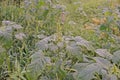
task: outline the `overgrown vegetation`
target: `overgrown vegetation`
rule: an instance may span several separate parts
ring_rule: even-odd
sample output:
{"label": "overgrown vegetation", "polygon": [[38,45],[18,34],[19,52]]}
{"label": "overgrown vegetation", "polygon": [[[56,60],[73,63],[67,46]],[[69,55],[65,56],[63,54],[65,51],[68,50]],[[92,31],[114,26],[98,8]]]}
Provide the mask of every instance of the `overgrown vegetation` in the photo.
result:
{"label": "overgrown vegetation", "polygon": [[0,80],[119,80],[120,78],[120,9],[119,2],[110,0],[53,0],[0,0],[0,58]]}

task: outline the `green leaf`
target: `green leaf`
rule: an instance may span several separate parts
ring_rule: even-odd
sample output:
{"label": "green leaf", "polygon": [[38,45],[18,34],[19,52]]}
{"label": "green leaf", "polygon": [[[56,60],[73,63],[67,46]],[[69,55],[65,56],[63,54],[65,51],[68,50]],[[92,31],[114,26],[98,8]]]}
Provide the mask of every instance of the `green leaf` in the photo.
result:
{"label": "green leaf", "polygon": [[36,48],[41,49],[39,50],[44,50],[48,49],[48,44],[47,46],[48,41],[44,40],[40,40],[40,41],[36,43]]}
{"label": "green leaf", "polygon": [[112,65],[109,60],[99,57],[95,57],[93,58],[96,62],[97,64],[98,62],[99,66],[100,66],[105,69],[110,69],[108,68]]}
{"label": "green leaf", "polygon": [[77,72],[78,71],[76,76],[73,77],[77,80],[90,80],[94,78],[95,76],[94,75],[95,73],[100,71],[101,69],[101,68],[98,63],[91,63],[93,64],[86,63],[82,63],[81,65],[81,63],[77,66],[75,67],[79,67],[81,68],[76,68]]}
{"label": "green leaf", "polygon": [[77,46],[71,47],[72,46],[67,46],[66,49],[68,52],[74,54],[72,55],[79,54],[81,52],[79,48]]}
{"label": "green leaf", "polygon": [[101,32],[102,31],[106,31],[108,27],[106,24],[102,24],[100,27]]}
{"label": "green leaf", "polygon": [[107,49],[96,49],[95,52],[100,56],[104,58],[106,58],[110,60],[112,59],[113,55],[108,52]]}
{"label": "green leaf", "polygon": [[93,50],[94,49],[90,43],[90,42],[84,39],[80,36],[77,36],[73,39],[75,40],[77,45],[79,46],[83,46],[87,48],[89,50]]}
{"label": "green leaf", "polygon": [[77,63],[72,67],[75,69],[78,71],[84,70],[83,69],[87,66],[91,64],[92,63]]}
{"label": "green leaf", "polygon": [[27,70],[30,71],[25,75],[29,76],[27,77],[31,79],[29,80],[37,80],[38,76],[40,75],[42,71],[48,63],[49,65],[50,63],[50,58],[49,57],[45,57],[42,51],[40,50],[36,52],[31,56],[32,60],[31,58],[31,63],[27,66]]}
{"label": "green leaf", "polygon": [[117,64],[118,62],[120,65],[120,50],[119,50],[115,52],[114,51],[112,61]]}
{"label": "green leaf", "polygon": [[53,43],[49,43],[48,46],[48,47],[50,51],[54,51],[54,52],[58,50],[58,46]]}

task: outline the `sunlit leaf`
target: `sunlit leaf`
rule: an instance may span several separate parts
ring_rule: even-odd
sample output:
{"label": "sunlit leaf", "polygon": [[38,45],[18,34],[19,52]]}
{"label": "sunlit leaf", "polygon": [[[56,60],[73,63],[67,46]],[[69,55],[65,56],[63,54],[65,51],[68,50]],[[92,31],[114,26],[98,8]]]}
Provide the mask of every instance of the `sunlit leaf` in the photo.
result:
{"label": "sunlit leaf", "polygon": [[48,44],[48,47],[50,51],[54,51],[54,52],[58,50],[58,46],[53,43],[49,43],[51,44]]}
{"label": "sunlit leaf", "polygon": [[112,57],[112,54],[107,51],[107,49],[98,49],[94,51],[100,56],[108,59],[112,59],[113,55]]}
{"label": "sunlit leaf", "polygon": [[108,68],[112,65],[109,60],[99,57],[94,57],[94,61],[95,59],[96,63],[100,64],[98,65],[106,69],[110,69]]}
{"label": "sunlit leaf", "polygon": [[47,46],[48,41],[46,40],[40,40],[40,41],[36,43],[36,47],[39,49],[43,50],[47,50],[48,48],[48,44]]}
{"label": "sunlit leaf", "polygon": [[77,46],[68,46],[67,45],[66,50],[73,55],[78,56],[80,56],[81,52],[80,48]]}
{"label": "sunlit leaf", "polygon": [[24,33],[17,33],[19,34],[15,34],[15,38],[19,40],[22,40],[27,37],[26,36]]}
{"label": "sunlit leaf", "polygon": [[115,52],[114,51],[112,61],[115,63],[120,63],[120,50],[119,50]]}
{"label": "sunlit leaf", "polygon": [[94,49],[90,43],[90,42],[86,40],[79,36],[77,36],[73,39],[75,40],[77,45],[83,46],[87,48],[89,50],[93,50]]}
{"label": "sunlit leaf", "polygon": [[82,69],[79,71],[78,72],[77,76],[76,76],[78,80],[90,80],[94,78],[95,76],[94,75],[95,73],[100,71],[101,69],[101,67],[97,64],[99,63],[93,63],[89,65],[87,65]]}
{"label": "sunlit leaf", "polygon": [[35,53],[30,57],[32,58],[31,63],[27,66],[27,70],[31,71],[30,72],[26,74],[29,78],[33,79],[37,79],[37,78],[41,73],[44,68],[47,64],[50,64],[50,58],[49,57],[45,57],[42,51],[40,49],[39,51]]}

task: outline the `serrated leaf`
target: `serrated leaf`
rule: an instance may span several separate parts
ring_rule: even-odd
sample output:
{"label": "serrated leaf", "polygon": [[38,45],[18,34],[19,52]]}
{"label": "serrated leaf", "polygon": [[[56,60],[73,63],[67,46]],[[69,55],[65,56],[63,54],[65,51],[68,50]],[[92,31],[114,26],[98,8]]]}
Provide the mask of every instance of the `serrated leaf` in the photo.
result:
{"label": "serrated leaf", "polygon": [[81,53],[81,51],[79,47],[77,46],[68,46],[67,44],[66,50],[73,55],[79,56]]}
{"label": "serrated leaf", "polygon": [[77,45],[75,41],[68,41],[68,44],[66,44],[72,47],[78,46]]}
{"label": "serrated leaf", "polygon": [[35,47],[41,50],[47,50],[48,48],[48,42],[50,42],[54,36],[54,35],[47,37],[37,42],[35,46],[37,46]]}
{"label": "serrated leaf", "polygon": [[42,50],[38,50],[38,51],[34,53],[34,54],[30,56],[31,60],[31,62],[35,61],[37,59],[45,57],[44,56]]}
{"label": "serrated leaf", "polygon": [[51,62],[49,57],[45,57],[42,51],[40,49],[39,51],[34,53],[31,57],[32,58],[31,63],[27,66],[27,70],[29,70],[29,71],[26,75],[30,78],[32,78],[29,80],[33,79],[36,80],[37,78],[41,73],[41,72],[47,64],[51,64],[49,63]]}
{"label": "serrated leaf", "polygon": [[48,47],[50,51],[54,51],[54,52],[58,50],[58,46],[53,43],[49,43],[51,44],[48,44]]}
{"label": "serrated leaf", "polygon": [[77,36],[73,39],[77,42],[81,42],[88,43],[88,41],[84,39],[80,36]]}
{"label": "serrated leaf", "polygon": [[79,36],[77,36],[73,39],[75,40],[77,45],[86,47],[88,50],[93,50],[93,48],[89,41],[86,40]]}
{"label": "serrated leaf", "polygon": [[57,45],[60,49],[63,48],[64,48],[64,42],[58,42]]}
{"label": "serrated leaf", "polygon": [[26,36],[24,33],[17,33],[19,34],[15,34],[15,38],[19,40],[22,40],[27,37]]}
{"label": "serrated leaf", "polygon": [[93,61],[92,57],[90,57],[86,55],[83,54],[83,62],[85,62],[89,63],[93,62]]}
{"label": "serrated leaf", "polygon": [[46,36],[42,34],[38,35],[37,34],[37,38],[42,39],[46,38]]}
{"label": "serrated leaf", "polygon": [[77,63],[73,66],[74,70],[75,68],[78,72],[82,70],[87,66],[91,64],[90,63]]}
{"label": "serrated leaf", "polygon": [[48,48],[48,44],[47,46],[48,41],[44,40],[40,40],[40,41],[36,43],[36,47],[41,50],[47,50]]}
{"label": "serrated leaf", "polygon": [[96,62],[96,63],[100,64],[98,65],[102,67],[102,68],[109,69],[109,67],[113,64],[109,63],[111,62],[106,59],[99,57],[95,57],[93,58]]}
{"label": "serrated leaf", "polygon": [[108,52],[107,49],[96,49],[95,52],[100,56],[108,59],[112,59],[113,55]]}
{"label": "serrated leaf", "polygon": [[112,61],[117,64],[118,63],[120,63],[120,50],[119,50],[115,52],[114,51]]}
{"label": "serrated leaf", "polygon": [[7,40],[12,38],[12,27],[10,26],[6,26],[2,28],[5,28],[3,29],[0,28],[0,37],[2,37],[6,39],[7,39]]}
{"label": "serrated leaf", "polygon": [[94,73],[98,72],[99,74],[99,72],[101,69],[101,68],[98,63],[92,63],[92,64],[85,66],[82,70],[78,71],[78,73],[76,77],[77,77],[77,80],[90,80],[94,78]]}

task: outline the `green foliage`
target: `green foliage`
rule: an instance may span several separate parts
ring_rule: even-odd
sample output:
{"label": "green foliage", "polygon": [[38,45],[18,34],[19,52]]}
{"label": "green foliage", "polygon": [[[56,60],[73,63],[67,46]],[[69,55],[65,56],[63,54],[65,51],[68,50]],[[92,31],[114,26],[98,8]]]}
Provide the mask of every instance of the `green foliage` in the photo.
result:
{"label": "green foliage", "polygon": [[[100,79],[101,80],[100,78],[100,74],[102,76],[102,79],[115,79],[115,80],[118,80],[120,78],[119,76],[120,75],[118,67],[116,65],[114,65],[115,63],[111,63],[111,61],[114,61],[114,59],[117,59],[114,57],[115,56],[115,54],[112,55],[104,49],[99,49],[96,51],[98,53],[99,56],[102,56],[102,57],[92,57],[92,60],[89,63],[87,62],[87,63],[77,63],[74,65],[74,68],[77,70],[77,73],[76,74],[78,74],[76,76],[78,80],[91,80],[91,79],[95,79],[96,80]],[[106,58],[107,55],[109,57],[108,59]],[[103,59],[102,57],[104,57]],[[115,68],[113,68],[114,66]],[[112,58],[110,59],[110,58]],[[111,73],[111,72],[113,72]],[[100,54],[99,53],[100,53]],[[117,78],[118,77],[118,78]]]}
{"label": "green foliage", "polygon": [[72,1],[72,0],[29,0],[21,1],[20,3],[12,0],[2,0],[0,3],[0,80],[119,80],[120,78],[120,19],[120,11],[118,5],[114,6],[114,7],[109,4],[108,0],[80,0],[82,1],[76,0]]}

